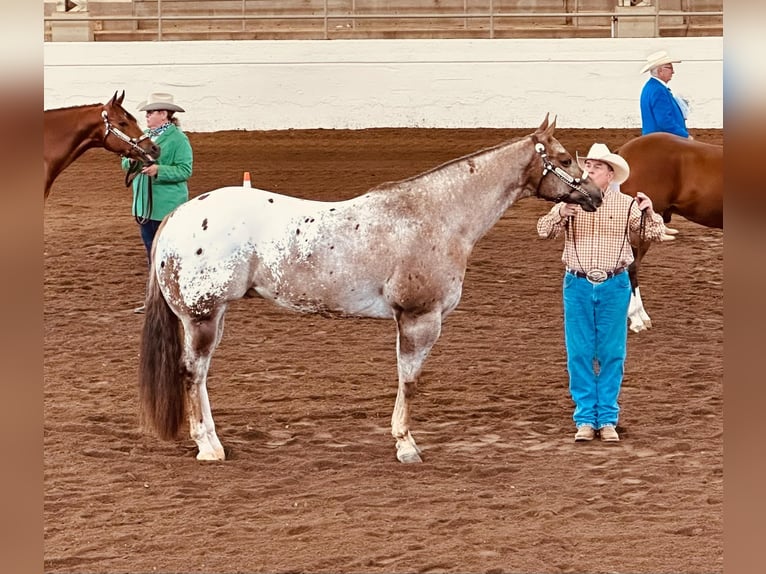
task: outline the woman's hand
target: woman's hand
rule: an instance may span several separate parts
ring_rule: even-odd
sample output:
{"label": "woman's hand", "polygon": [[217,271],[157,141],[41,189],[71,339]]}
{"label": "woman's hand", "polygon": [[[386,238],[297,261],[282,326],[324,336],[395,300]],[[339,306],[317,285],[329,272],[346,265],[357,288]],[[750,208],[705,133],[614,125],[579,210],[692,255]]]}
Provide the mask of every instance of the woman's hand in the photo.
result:
{"label": "woman's hand", "polygon": [[141,173],[144,174],[154,177],[156,177],[156,176],[158,172],[158,165],[153,163],[154,164],[146,165],[141,171]]}

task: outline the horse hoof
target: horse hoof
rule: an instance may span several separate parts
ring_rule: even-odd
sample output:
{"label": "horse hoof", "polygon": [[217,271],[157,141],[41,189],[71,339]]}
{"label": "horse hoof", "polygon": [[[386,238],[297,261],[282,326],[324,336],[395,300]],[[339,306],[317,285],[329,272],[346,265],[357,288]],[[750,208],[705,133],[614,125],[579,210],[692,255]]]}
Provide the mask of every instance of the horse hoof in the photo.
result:
{"label": "horse hoof", "polygon": [[218,454],[214,452],[199,452],[197,455],[197,460],[205,460],[210,461],[225,460],[225,454],[222,452]]}
{"label": "horse hoof", "polygon": [[397,459],[403,463],[418,463],[422,462],[420,449],[409,434],[408,434],[407,438],[397,442]]}
{"label": "horse hoof", "polygon": [[415,451],[410,451],[406,452],[397,452],[397,458],[399,462],[407,464],[414,463],[422,463],[422,459],[419,454]]}

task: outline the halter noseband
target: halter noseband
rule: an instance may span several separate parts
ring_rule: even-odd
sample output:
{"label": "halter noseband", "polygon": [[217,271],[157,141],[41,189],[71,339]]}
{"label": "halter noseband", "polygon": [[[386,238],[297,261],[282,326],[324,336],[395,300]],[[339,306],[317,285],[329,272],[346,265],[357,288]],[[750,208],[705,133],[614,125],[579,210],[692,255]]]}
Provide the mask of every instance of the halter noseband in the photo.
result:
{"label": "halter noseband", "polygon": [[102,110],[101,115],[105,125],[104,139],[106,139],[110,133],[127,144],[145,160],[152,160],[151,156],[144,151],[138,144],[149,138],[149,134],[145,134],[141,137],[137,139],[131,138],[110,123],[107,112],[106,110]]}
{"label": "halter noseband", "polygon": [[584,173],[582,178],[577,178],[572,176],[558,166],[554,166],[548,157],[544,145],[539,142],[535,142],[535,150],[541,158],[543,165],[542,177],[545,177],[548,173],[552,173],[573,190],[579,192],[584,195],[591,200],[590,194],[580,186],[587,178],[587,172]]}

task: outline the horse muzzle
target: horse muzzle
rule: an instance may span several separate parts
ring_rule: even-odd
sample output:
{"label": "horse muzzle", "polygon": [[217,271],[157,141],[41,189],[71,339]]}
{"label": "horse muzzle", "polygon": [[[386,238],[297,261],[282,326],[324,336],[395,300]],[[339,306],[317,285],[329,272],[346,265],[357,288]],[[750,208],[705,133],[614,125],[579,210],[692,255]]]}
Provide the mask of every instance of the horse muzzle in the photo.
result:
{"label": "horse muzzle", "polygon": [[593,185],[588,182],[583,184],[576,189],[572,190],[563,201],[580,205],[584,212],[594,212],[600,207],[603,202],[603,196],[602,192],[597,186]]}
{"label": "horse muzzle", "polygon": [[[155,161],[160,158],[161,151],[161,147],[151,141],[151,145],[145,148],[146,147],[141,146],[145,154],[151,158],[151,160]],[[149,159],[148,157],[143,159]]]}

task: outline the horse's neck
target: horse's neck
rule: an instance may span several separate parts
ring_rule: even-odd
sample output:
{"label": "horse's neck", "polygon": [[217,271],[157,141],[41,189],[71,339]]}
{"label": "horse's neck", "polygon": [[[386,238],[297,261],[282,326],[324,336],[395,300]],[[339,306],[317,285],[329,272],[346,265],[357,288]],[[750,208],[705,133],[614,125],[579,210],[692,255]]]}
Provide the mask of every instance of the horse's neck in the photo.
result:
{"label": "horse's neck", "polygon": [[524,196],[527,183],[527,166],[524,160],[523,142],[515,141],[456,161],[435,172],[426,175],[432,175],[445,183],[432,186],[438,199],[435,203],[436,208],[444,211],[444,219],[450,221],[452,226],[464,236],[466,241],[473,245],[490,230],[517,199]]}
{"label": "horse's neck", "polygon": [[103,142],[102,131],[105,127],[99,112],[101,104],[54,110],[48,110],[44,112],[44,153],[45,159],[56,173],[60,173],[87,150],[94,147],[104,147]]}

